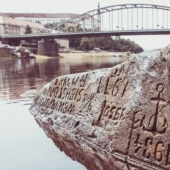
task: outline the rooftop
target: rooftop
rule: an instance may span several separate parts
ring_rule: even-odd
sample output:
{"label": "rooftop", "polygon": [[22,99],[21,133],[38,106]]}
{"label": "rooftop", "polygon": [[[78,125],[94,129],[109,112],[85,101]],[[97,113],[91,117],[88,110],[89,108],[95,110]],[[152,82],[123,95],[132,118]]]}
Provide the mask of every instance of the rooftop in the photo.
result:
{"label": "rooftop", "polygon": [[80,14],[68,13],[0,13],[0,16],[4,16],[16,18],[16,17],[20,17],[33,18],[72,18]]}

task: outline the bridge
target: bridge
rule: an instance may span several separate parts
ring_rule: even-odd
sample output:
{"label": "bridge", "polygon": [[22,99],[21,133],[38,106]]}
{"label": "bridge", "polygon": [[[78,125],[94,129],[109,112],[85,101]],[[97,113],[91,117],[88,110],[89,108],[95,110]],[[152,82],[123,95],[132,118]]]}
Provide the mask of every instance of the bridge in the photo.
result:
{"label": "bridge", "polygon": [[[114,5],[100,8],[98,5],[98,8],[84,13],[61,23],[56,27],[55,27],[51,33],[31,34],[19,35],[15,34],[11,35],[5,35],[0,37],[4,43],[6,41],[15,42],[19,42],[22,40],[34,39],[35,40],[44,40],[38,46],[39,50],[42,45],[41,49],[45,49],[44,51],[55,51],[55,45],[50,41],[51,47],[48,46],[49,41],[48,40],[52,40],[56,38],[65,38],[88,37],[113,36],[138,35],[157,35],[170,34],[170,7],[166,6],[151,4],[121,4],[119,5]],[[43,55],[46,52],[42,52]],[[47,40],[46,45],[44,44]]]}
{"label": "bridge", "polygon": [[[5,35],[0,38],[10,40],[17,40],[36,39],[40,39],[67,38],[82,37],[105,36],[110,36],[133,35],[153,35],[170,34],[170,7],[152,4],[122,4],[118,5],[114,5],[95,9],[84,13],[68,20],[62,23],[55,27],[53,33],[37,34],[15,35]],[[88,24],[90,25],[90,28],[87,28]]]}
{"label": "bridge", "polygon": [[54,33],[38,34],[34,34],[16,35],[7,35],[2,37],[3,39],[12,40],[21,40],[38,39],[45,39],[66,38],[70,38],[87,37],[93,37],[110,36],[118,36],[135,35],[164,35],[169,34],[170,36],[170,29],[159,29],[155,30],[149,29],[151,30],[147,29],[149,30],[129,30],[111,31],[102,31],[84,32],[78,32],[70,33],[72,32],[60,33]]}

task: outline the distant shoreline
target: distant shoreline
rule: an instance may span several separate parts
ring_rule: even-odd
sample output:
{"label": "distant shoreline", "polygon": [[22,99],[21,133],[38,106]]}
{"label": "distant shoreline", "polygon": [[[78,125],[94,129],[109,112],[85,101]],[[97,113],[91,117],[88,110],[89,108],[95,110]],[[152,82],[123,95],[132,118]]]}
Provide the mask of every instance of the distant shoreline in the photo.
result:
{"label": "distant shoreline", "polygon": [[[130,53],[130,56],[127,55],[127,52],[111,52],[103,51],[98,53],[90,52],[78,52],[64,53],[60,53],[58,54],[60,55],[55,57],[60,57],[68,59],[71,58],[69,59],[80,58],[93,57],[130,57],[131,55]],[[50,56],[36,55],[37,59],[44,58],[52,58],[56,56]]]}
{"label": "distant shoreline", "polygon": [[[133,54],[131,54],[128,52],[115,52],[101,51],[97,53],[92,51],[87,52],[81,51],[71,51],[73,52],[65,53],[59,53],[59,56],[48,56],[35,54],[36,58],[38,59],[59,57],[70,59],[79,58],[94,57],[119,57],[128,58]],[[5,55],[0,55],[0,58],[16,58],[18,57],[7,54],[3,54]]]}

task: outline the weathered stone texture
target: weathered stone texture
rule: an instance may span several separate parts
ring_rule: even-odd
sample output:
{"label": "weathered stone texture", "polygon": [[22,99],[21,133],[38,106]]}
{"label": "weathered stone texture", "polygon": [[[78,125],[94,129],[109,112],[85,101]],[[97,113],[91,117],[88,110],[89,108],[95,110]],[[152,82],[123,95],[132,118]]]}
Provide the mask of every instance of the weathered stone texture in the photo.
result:
{"label": "weathered stone texture", "polygon": [[58,77],[48,84],[43,87],[36,96],[30,110],[38,123],[45,131],[48,136],[52,139],[57,146],[73,159],[78,161],[84,165],[90,170],[139,170],[143,169],[150,170],[166,170],[170,169],[170,82],[170,45],[161,51],[145,52],[128,60],[128,61],[109,69],[103,69],[79,74],[69,75]]}

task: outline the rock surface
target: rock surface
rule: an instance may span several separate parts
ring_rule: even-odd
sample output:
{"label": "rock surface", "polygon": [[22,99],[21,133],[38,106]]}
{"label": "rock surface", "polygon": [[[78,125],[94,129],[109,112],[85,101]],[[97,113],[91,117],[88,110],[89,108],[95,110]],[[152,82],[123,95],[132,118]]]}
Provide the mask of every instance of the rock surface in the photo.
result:
{"label": "rock surface", "polygon": [[48,137],[50,137],[58,147],[74,160],[78,161],[87,167],[88,170],[166,170],[170,169],[170,78],[170,46],[159,51],[147,52],[142,53],[135,57],[131,58],[125,62],[112,68],[97,70],[89,72],[58,77],[43,87],[37,94],[30,109],[30,111],[34,116],[39,125],[43,128]]}

